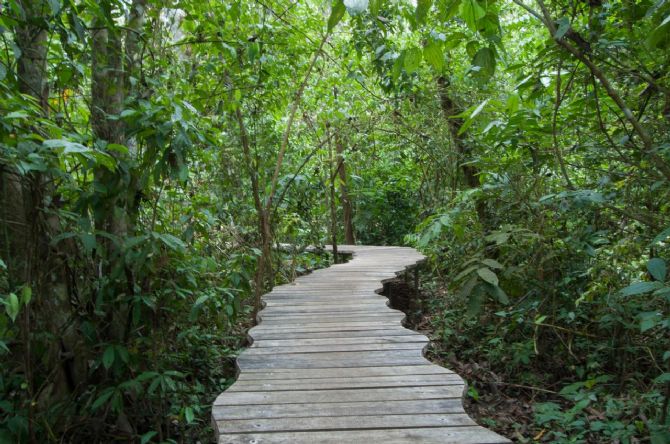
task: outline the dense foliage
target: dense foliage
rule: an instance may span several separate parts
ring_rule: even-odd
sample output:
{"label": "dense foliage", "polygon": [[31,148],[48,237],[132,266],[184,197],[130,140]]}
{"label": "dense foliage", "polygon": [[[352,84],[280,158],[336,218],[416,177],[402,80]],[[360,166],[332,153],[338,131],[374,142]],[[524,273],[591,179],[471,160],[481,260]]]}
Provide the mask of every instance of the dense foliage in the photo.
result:
{"label": "dense foliage", "polygon": [[504,424],[495,418],[479,419],[523,442],[670,442],[670,205],[670,5],[664,0],[603,1],[361,0],[308,1],[272,0],[205,2],[182,0],[1,0],[0,5],[0,303],[0,442],[190,442],[210,440],[209,404],[234,378],[234,359],[266,289],[329,261],[318,255],[288,252],[278,244],[412,244],[429,255],[431,297],[424,314],[437,340],[435,358],[486,366],[490,380],[477,376],[469,395],[517,397],[530,405],[531,415]]}

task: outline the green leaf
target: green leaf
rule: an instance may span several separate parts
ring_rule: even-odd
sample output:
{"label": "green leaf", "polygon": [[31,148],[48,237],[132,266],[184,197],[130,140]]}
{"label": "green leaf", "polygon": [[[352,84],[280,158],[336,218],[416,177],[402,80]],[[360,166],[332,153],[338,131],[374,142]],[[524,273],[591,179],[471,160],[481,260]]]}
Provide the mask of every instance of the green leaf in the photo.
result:
{"label": "green leaf", "polygon": [[22,111],[15,111],[9,113],[5,115],[4,119],[20,119],[29,117],[29,116],[26,112]]}
{"label": "green leaf", "polygon": [[417,24],[422,24],[424,23],[432,4],[432,0],[417,0],[417,5],[415,15]]}
{"label": "green leaf", "polygon": [[454,281],[458,281],[464,277],[468,275],[479,268],[481,268],[477,265],[475,265],[462,270],[454,279]]}
{"label": "green leaf", "polygon": [[474,118],[483,110],[487,103],[488,103],[489,99],[486,99],[475,108],[470,114],[464,122],[459,129],[458,134],[460,135],[464,133],[474,122]]}
{"label": "green leaf", "polygon": [[489,268],[496,269],[500,269],[504,268],[502,264],[501,265],[498,261],[491,259],[485,259],[481,261],[485,266],[486,264]]}
{"label": "green leaf", "polygon": [[15,293],[10,293],[5,301],[5,310],[10,319],[14,322],[18,315],[20,306],[19,299]]}
{"label": "green leaf", "polygon": [[328,22],[328,32],[331,32],[334,28],[341,20],[345,14],[346,10],[343,0],[336,0],[332,5],[331,13]]}
{"label": "green leaf", "polygon": [[486,99],[478,105],[476,109],[472,112],[468,118],[470,119],[474,119],[484,108],[488,102],[489,100],[490,99]]}
{"label": "green leaf", "polygon": [[661,242],[663,242],[667,240],[670,235],[670,227],[667,227],[652,240],[651,245]]}
{"label": "green leaf", "polygon": [[510,114],[514,114],[518,111],[520,102],[520,98],[518,94],[514,93],[508,96],[507,101],[507,109]]}
{"label": "green leaf", "polygon": [[1,259],[0,260],[0,269],[7,270],[7,266],[5,262]]}
{"label": "green leaf", "polygon": [[98,409],[108,401],[114,393],[115,392],[114,388],[108,388],[95,400],[91,407],[92,410],[94,411]]}
{"label": "green leaf", "polygon": [[374,16],[377,16],[380,12],[382,6],[384,2],[384,0],[370,0],[369,5],[369,9],[370,13]]}
{"label": "green leaf", "polygon": [[404,68],[407,73],[411,74],[417,70],[420,64],[422,57],[422,53],[420,49],[416,48],[411,48],[406,50],[405,54],[404,63]]}
{"label": "green leaf", "polygon": [[51,11],[54,16],[57,15],[61,8],[60,1],[58,0],[49,0],[48,2],[51,9]]}
{"label": "green leaf", "polygon": [[459,10],[460,5],[462,0],[443,0],[437,3],[439,14],[441,15],[441,19],[446,22],[447,21],[456,15]]}
{"label": "green leaf", "polygon": [[555,39],[560,40],[567,32],[570,28],[570,22],[568,18],[569,17],[561,17],[561,18],[557,20],[558,27],[556,32],[554,36]]}
{"label": "green leaf", "polygon": [[182,251],[186,248],[186,244],[178,238],[170,234],[153,232],[152,235],[154,238],[159,240],[165,244],[169,248],[176,251]]}
{"label": "green leaf", "polygon": [[444,64],[444,56],[442,50],[442,45],[437,41],[432,41],[424,48],[423,53],[424,58],[438,73],[442,72]]}
{"label": "green leaf", "polygon": [[194,414],[192,407],[186,407],[184,411],[184,414],[187,424],[191,424],[194,420],[195,415]]}
{"label": "green leaf", "polygon": [[26,285],[22,288],[21,295],[21,304],[25,306],[26,305],[31,301],[32,297],[32,288]]}
{"label": "green leaf", "polygon": [[640,319],[640,332],[644,333],[644,332],[653,328],[657,326],[659,322],[661,317],[660,313],[656,312],[646,312],[639,315]]}
{"label": "green leaf", "polygon": [[472,276],[464,286],[460,289],[458,294],[462,299],[466,299],[469,298],[473,290],[478,283],[478,280],[476,276]]}
{"label": "green leaf", "polygon": [[404,49],[396,59],[395,59],[391,74],[393,81],[396,81],[400,75],[402,71],[404,64],[405,56],[406,52]]}
{"label": "green leaf", "polygon": [[666,47],[668,42],[670,39],[670,15],[664,19],[659,26],[658,26],[650,32],[646,40],[647,46],[651,48],[661,48]]}
{"label": "green leaf", "polygon": [[247,49],[247,56],[250,63],[253,64],[256,60],[260,51],[260,47],[258,43],[256,42],[252,42],[248,44]]}
{"label": "green leaf", "polygon": [[107,369],[111,368],[114,362],[115,356],[115,347],[110,345],[106,349],[103,355],[102,362],[104,367]]}
{"label": "green leaf", "polygon": [[89,254],[96,248],[97,244],[95,235],[88,233],[82,233],[78,235],[78,236],[83,246],[86,253]]}
{"label": "green leaf", "polygon": [[43,142],[43,146],[50,148],[63,148],[62,154],[81,153],[89,153],[93,150],[81,144],[65,140],[59,139],[48,139]]}
{"label": "green leaf", "polygon": [[122,118],[131,117],[136,115],[140,113],[136,110],[132,109],[125,109],[120,113],[120,117]]}
{"label": "green leaf", "polygon": [[493,75],[495,73],[496,63],[495,53],[493,49],[489,47],[479,49],[474,56],[472,61],[474,76],[483,82],[488,81]]}
{"label": "green leaf", "polygon": [[492,271],[488,268],[484,267],[477,269],[477,273],[481,279],[488,283],[492,284],[490,285],[498,286],[499,282],[497,275]]}
{"label": "green leaf", "polygon": [[636,282],[620,290],[619,294],[623,296],[630,296],[642,294],[651,292],[662,287],[662,285],[658,282]]}
{"label": "green leaf", "polygon": [[152,438],[158,434],[156,431],[149,431],[141,436],[141,439],[140,444],[146,444],[151,441]]}
{"label": "green leaf", "polygon": [[486,285],[486,290],[492,298],[505,305],[509,304],[509,298],[505,292],[497,285]]}
{"label": "green leaf", "polygon": [[660,258],[651,258],[647,263],[647,269],[652,277],[657,281],[664,282],[667,274],[667,266],[664,260]]}
{"label": "green leaf", "polygon": [[477,31],[477,21],[482,18],[486,15],[486,10],[479,4],[477,0],[465,0],[461,3],[460,12],[461,16],[465,22],[468,27],[473,31]]}

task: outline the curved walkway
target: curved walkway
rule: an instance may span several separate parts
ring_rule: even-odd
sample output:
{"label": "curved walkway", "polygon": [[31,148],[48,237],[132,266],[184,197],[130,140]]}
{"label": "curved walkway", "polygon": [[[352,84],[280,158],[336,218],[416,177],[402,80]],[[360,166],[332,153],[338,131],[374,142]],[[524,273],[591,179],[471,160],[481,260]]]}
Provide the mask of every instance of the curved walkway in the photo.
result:
{"label": "curved walkway", "polygon": [[451,371],[430,362],[422,354],[428,340],[425,336],[400,326],[405,314],[387,307],[387,298],[376,293],[384,281],[425,259],[413,248],[392,247],[342,246],[339,250],[354,253],[352,261],[313,272],[289,284],[276,287],[263,298],[267,306],[259,313],[260,323],[248,332],[254,343],[238,357],[239,375],[236,382],[215,400],[212,415],[220,443],[311,443],[459,443],[504,443],[508,440],[476,424],[464,411],[462,404],[463,380]]}

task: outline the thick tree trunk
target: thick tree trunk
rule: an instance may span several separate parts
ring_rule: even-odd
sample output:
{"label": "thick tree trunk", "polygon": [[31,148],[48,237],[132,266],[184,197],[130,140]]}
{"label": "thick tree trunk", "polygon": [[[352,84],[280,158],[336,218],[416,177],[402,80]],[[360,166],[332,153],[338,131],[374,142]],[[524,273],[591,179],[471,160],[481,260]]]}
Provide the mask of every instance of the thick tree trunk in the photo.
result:
{"label": "thick tree trunk", "polygon": [[[19,172],[7,166],[0,165],[0,221],[2,221],[3,231],[0,235],[0,255],[8,264],[13,285],[19,285],[30,281],[31,256],[37,251],[33,241],[40,237],[35,232],[39,219],[39,199],[44,196],[41,191],[43,180],[37,175],[30,177],[21,176]],[[43,25],[42,15],[48,7],[45,1],[25,0],[20,2],[25,14],[25,20],[19,23],[15,29],[16,44],[22,53],[17,62],[17,74],[19,91],[34,98],[46,115],[48,108],[48,85],[46,77],[47,32]]]}
{"label": "thick tree trunk", "polygon": [[48,106],[48,85],[46,73],[47,38],[47,29],[42,25],[46,22],[41,20],[47,13],[49,7],[46,1],[40,0],[20,0],[20,4],[24,11],[26,19],[15,29],[16,43],[21,51],[21,55],[17,62],[17,73],[19,81],[19,89],[22,93],[30,95],[35,98],[46,113]]}
{"label": "thick tree trunk", "polygon": [[[34,296],[31,302],[23,307],[17,320],[20,330],[21,345],[14,355],[21,363],[27,384],[28,404],[28,433],[30,441],[35,442],[33,417],[40,394],[33,376],[33,322],[38,318],[41,327],[55,335],[61,333],[57,321],[67,308],[61,307],[62,280],[53,273],[54,265],[49,258],[48,238],[49,224],[57,225],[57,221],[49,221],[42,207],[50,190],[44,174],[36,172],[23,175],[9,165],[0,165],[0,225],[2,229],[0,236],[0,255],[8,265],[11,291],[15,291],[22,286],[31,290]],[[44,115],[48,114],[47,49],[48,35],[46,25],[50,8],[45,0],[22,0],[18,2],[24,13],[24,19],[14,28],[15,42],[20,51],[16,66],[19,92],[33,97]],[[64,368],[60,364],[57,347],[49,343],[50,348],[43,351],[39,359],[53,369],[49,379],[55,383],[51,386],[49,403],[60,398],[61,393],[67,392]],[[41,387],[48,386],[42,382]]]}
{"label": "thick tree trunk", "polygon": [[[92,67],[91,124],[94,134],[100,141],[112,144],[121,144],[125,143],[123,123],[121,120],[109,118],[119,115],[122,109],[124,93],[123,59],[120,35],[117,30],[102,27],[103,23],[97,25],[92,34],[92,46],[91,57]],[[125,214],[125,202],[118,197],[125,195],[120,175],[115,172],[111,172],[101,166],[97,171],[96,179],[105,184],[108,191],[102,198],[101,207],[96,216],[96,228],[117,235],[124,235],[126,230]],[[105,242],[111,249],[111,243]]]}

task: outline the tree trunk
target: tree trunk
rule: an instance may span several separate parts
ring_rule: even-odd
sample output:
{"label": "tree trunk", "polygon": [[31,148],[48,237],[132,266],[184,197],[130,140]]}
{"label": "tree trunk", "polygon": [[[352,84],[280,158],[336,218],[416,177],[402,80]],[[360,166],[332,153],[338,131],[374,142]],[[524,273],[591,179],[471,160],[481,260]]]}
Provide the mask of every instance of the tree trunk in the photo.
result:
{"label": "tree trunk", "polygon": [[[91,53],[92,71],[91,125],[95,135],[100,142],[111,144],[121,144],[125,143],[123,123],[121,120],[109,118],[121,113],[124,96],[123,60],[121,40],[118,30],[102,27],[104,23],[95,23],[92,35],[92,49]],[[127,194],[121,188],[125,188],[121,177],[118,173],[109,171],[103,167],[99,167],[95,177],[99,182],[104,183],[107,190],[101,201],[101,208],[96,213],[96,229],[123,236],[126,232],[125,211],[125,202],[119,197]],[[107,247],[112,248],[112,243],[105,241]],[[109,154],[116,155],[115,150]]]}
{"label": "tree trunk", "polygon": [[[337,214],[335,194],[335,180],[338,174],[337,167],[334,168],[334,162],[332,144],[328,135],[328,149],[329,155],[328,160],[327,177],[329,188],[329,202],[331,221],[331,240],[334,263],[338,263],[337,232]],[[327,133],[329,133],[329,124],[326,129]]]}
{"label": "tree trunk", "polygon": [[17,72],[19,80],[19,89],[22,93],[27,94],[35,98],[46,113],[48,106],[48,85],[46,73],[47,30],[43,25],[45,17],[49,8],[45,0],[20,0],[20,4],[24,11],[26,19],[15,29],[16,43],[21,51],[21,55],[17,62]]}
{"label": "tree trunk", "polygon": [[[35,294],[32,302],[24,306],[17,321],[21,344],[13,356],[22,366],[27,385],[28,431],[29,440],[35,443],[34,424],[34,412],[38,407],[37,402],[38,394],[33,376],[33,319],[41,314],[47,314],[44,324],[54,336],[60,333],[54,321],[54,308],[60,308],[58,294],[62,281],[50,274],[56,267],[49,261],[48,234],[49,222],[42,208],[49,189],[44,174],[36,172],[23,175],[11,166],[0,164],[0,225],[2,229],[0,236],[0,257],[7,263],[9,274],[9,289],[16,292],[23,285]],[[17,63],[18,90],[25,95],[33,97],[44,115],[48,114],[47,49],[48,36],[46,24],[49,7],[45,0],[20,0],[19,4],[24,13],[24,19],[14,28],[15,42],[20,51]],[[63,383],[63,367],[59,366],[56,346],[43,349],[39,359],[54,370],[51,375],[51,381],[57,380],[56,390],[52,391],[50,403],[60,398],[60,394],[67,391],[67,385]]]}
{"label": "tree trunk", "polygon": [[[460,128],[463,123],[463,119],[451,118],[461,112],[450,96],[448,90],[449,84],[449,80],[443,76],[439,76],[437,80],[441,105],[441,109],[445,117],[451,138],[459,158],[459,165],[466,186],[471,189],[480,187],[479,176],[479,171],[477,167],[471,164],[471,150],[462,136],[458,134]],[[475,205],[481,225],[487,226],[488,222],[488,218],[485,203],[478,199]]]}
{"label": "tree trunk", "polygon": [[[92,72],[91,95],[91,110],[90,123],[97,142],[101,147],[107,144],[117,144],[121,145],[126,144],[124,122],[117,118],[122,110],[125,95],[124,64],[121,29],[102,21],[95,20],[91,40],[91,68]],[[125,293],[132,297],[133,291],[132,274],[126,264],[118,245],[106,236],[97,236],[97,245],[103,247],[97,250],[101,264],[101,269],[108,279],[107,283],[102,290],[102,299],[107,305],[106,315],[107,331],[100,333],[104,340],[124,342],[128,331],[130,309],[128,305],[114,302],[115,295]],[[109,234],[121,240],[127,236],[129,225],[129,199],[132,174],[124,174],[125,167],[122,155],[116,150],[108,150],[108,154],[116,158],[120,166],[111,171],[101,165],[96,168],[95,179],[101,185],[94,211],[95,229]],[[102,7],[111,10],[111,2],[105,2]]]}
{"label": "tree trunk", "polygon": [[349,197],[346,170],[344,156],[343,157],[344,149],[342,141],[338,133],[335,134],[335,144],[336,146],[338,167],[337,170],[340,180],[340,187],[339,185],[343,214],[343,218],[345,238],[345,243],[351,245],[355,244],[355,239],[353,223],[353,211],[352,204]]}
{"label": "tree trunk", "polygon": [[258,230],[261,237],[261,254],[258,260],[254,282],[254,320],[261,307],[261,297],[265,289],[269,263],[271,267],[271,254],[272,234],[269,216],[262,203],[257,174],[253,164],[251,153],[251,147],[248,134],[239,106],[235,111],[235,115],[240,133],[240,137],[246,169],[250,179],[253,199],[257,217],[258,225]]}
{"label": "tree trunk", "polygon": [[125,74],[124,79],[126,92],[129,97],[135,96],[138,92],[142,80],[140,68],[142,55],[141,48],[142,35],[146,16],[147,0],[133,0],[126,29],[125,50],[125,59],[124,68]]}
{"label": "tree trunk", "polygon": [[[35,237],[36,224],[39,220],[38,214],[40,203],[42,178],[35,174],[30,177],[21,176],[19,172],[7,166],[0,165],[0,202],[2,209],[0,213],[3,229],[0,235],[0,255],[8,264],[12,286],[27,283],[30,279],[31,255],[35,253],[35,245],[31,244]],[[48,84],[46,78],[47,31],[42,25],[42,14],[46,11],[47,5],[44,1],[23,1],[19,2],[25,13],[25,20],[19,23],[15,29],[16,44],[20,50],[21,55],[17,61],[18,91],[34,98],[46,115],[48,107]]]}

